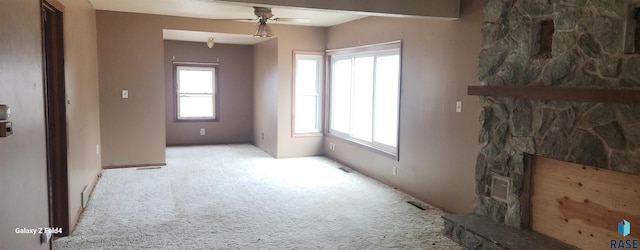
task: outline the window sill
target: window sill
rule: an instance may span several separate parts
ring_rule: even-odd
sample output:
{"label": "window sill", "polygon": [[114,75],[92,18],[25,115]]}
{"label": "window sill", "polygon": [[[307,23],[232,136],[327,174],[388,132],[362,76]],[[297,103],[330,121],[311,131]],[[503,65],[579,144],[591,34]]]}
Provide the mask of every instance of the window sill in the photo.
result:
{"label": "window sill", "polygon": [[324,134],[320,132],[310,132],[308,133],[293,133],[292,136],[294,138],[314,137],[320,137],[324,136]]}
{"label": "window sill", "polygon": [[185,123],[198,122],[219,122],[219,119],[215,118],[217,119],[174,119],[174,122],[180,123],[185,122]]}
{"label": "window sill", "polygon": [[358,147],[366,150],[373,153],[389,158],[396,161],[399,161],[399,153],[394,153],[386,151],[376,148],[370,146],[357,141],[348,139],[334,135],[333,135],[329,133],[325,136],[348,144],[354,145]]}

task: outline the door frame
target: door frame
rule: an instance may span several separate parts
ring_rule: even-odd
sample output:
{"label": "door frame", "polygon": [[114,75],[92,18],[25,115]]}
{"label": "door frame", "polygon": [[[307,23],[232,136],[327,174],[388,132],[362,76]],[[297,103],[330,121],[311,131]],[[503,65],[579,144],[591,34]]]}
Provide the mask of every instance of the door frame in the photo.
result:
{"label": "door frame", "polygon": [[61,233],[55,234],[55,237],[68,236],[70,232],[68,180],[67,170],[68,160],[68,138],[66,108],[67,103],[65,85],[64,50],[63,17],[64,6],[56,0],[41,0],[42,12],[41,20],[42,24],[43,67],[45,107],[47,166],[47,173],[49,204],[49,227],[62,229]]}

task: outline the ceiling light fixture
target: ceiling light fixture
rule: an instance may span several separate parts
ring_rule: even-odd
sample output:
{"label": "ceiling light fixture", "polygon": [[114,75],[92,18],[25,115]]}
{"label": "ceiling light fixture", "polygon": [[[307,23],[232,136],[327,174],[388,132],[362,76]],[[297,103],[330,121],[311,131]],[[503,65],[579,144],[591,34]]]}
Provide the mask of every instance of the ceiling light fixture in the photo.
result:
{"label": "ceiling light fixture", "polygon": [[264,18],[260,18],[259,22],[258,27],[254,35],[254,37],[271,37],[276,36],[266,22],[268,20]]}
{"label": "ceiling light fixture", "polygon": [[215,38],[211,37],[209,39],[208,37],[207,43],[206,43],[208,47],[208,48],[212,48],[214,45],[215,44],[214,39]]}

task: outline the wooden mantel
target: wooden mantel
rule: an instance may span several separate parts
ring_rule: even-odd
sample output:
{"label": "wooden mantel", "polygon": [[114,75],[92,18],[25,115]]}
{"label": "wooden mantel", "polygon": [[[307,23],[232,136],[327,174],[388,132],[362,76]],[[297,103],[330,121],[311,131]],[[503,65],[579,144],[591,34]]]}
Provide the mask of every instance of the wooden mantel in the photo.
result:
{"label": "wooden mantel", "polygon": [[477,96],[509,97],[513,98],[522,99],[552,100],[561,101],[588,102],[619,104],[640,104],[640,90],[619,90],[609,89],[562,87],[532,87],[510,86],[468,86],[468,95]]}

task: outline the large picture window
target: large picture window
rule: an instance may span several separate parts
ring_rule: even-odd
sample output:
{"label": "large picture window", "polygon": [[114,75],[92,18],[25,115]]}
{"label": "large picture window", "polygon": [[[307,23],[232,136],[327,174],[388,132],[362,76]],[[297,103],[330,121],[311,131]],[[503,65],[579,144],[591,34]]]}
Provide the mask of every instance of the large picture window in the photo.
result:
{"label": "large picture window", "polygon": [[302,52],[294,51],[294,82],[293,87],[294,91],[293,102],[293,135],[322,135],[322,85],[324,70],[324,53],[320,52]]}
{"label": "large picture window", "polygon": [[401,45],[400,41],[391,43],[356,48],[335,50],[328,52],[330,64],[330,111],[329,134],[338,137],[372,148],[397,157],[398,153],[398,141],[400,89],[401,55],[400,51]]}
{"label": "large picture window", "polygon": [[217,65],[203,64],[175,64],[176,98],[176,119],[179,121],[188,121],[217,120],[217,74]]}

